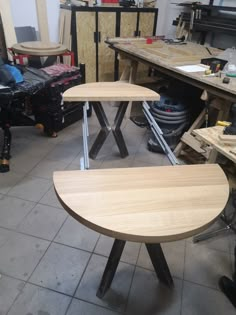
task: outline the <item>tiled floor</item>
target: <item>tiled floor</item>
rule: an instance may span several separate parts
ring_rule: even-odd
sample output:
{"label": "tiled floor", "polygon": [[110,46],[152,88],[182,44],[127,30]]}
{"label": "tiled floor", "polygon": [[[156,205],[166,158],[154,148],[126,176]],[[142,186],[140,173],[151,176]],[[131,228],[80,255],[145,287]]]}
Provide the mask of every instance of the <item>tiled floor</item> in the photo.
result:
{"label": "tiled floor", "polygon": [[[127,243],[111,288],[102,301],[96,297],[96,292],[113,240],[86,228],[69,216],[59,203],[54,192],[52,178],[53,170],[78,169],[82,147],[81,122],[78,122],[59,133],[59,137],[55,139],[43,138],[33,127],[12,128],[13,139],[11,171],[0,176],[0,315],[113,315],[117,314],[136,315],[153,315],[157,314],[174,315],[226,315],[236,314],[234,309],[218,288],[217,281],[222,274],[231,276],[233,268],[234,235],[226,235],[197,244],[193,244],[191,239],[171,243],[163,244],[163,249],[173,275],[175,284],[174,289],[170,290],[159,283],[154,272],[145,247],[137,243]],[[134,167],[169,164],[164,155],[151,153],[146,148],[146,130],[138,128],[126,119],[123,128],[130,155],[126,160],[120,158],[112,136],[107,140],[96,160],[91,162],[91,168]],[[90,119],[90,131],[92,140],[98,129],[98,124],[94,114]],[[109,108],[109,116],[114,114],[115,108]]]}

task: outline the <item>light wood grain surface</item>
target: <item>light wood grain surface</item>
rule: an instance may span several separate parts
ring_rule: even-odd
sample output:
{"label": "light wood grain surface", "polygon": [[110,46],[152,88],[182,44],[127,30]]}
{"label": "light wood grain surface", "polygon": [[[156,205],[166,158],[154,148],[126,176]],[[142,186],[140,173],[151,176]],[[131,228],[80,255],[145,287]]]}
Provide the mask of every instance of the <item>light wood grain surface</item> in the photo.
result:
{"label": "light wood grain surface", "polygon": [[[225,144],[220,140],[219,135],[223,135],[224,127],[220,126],[217,126],[213,127],[197,129],[193,130],[193,134],[195,134],[199,140],[201,140],[210,145],[215,149],[226,157],[233,161],[235,163],[236,163],[236,147],[235,143],[231,145],[229,144]],[[230,151],[231,151],[235,152],[235,154],[231,153]]]}
{"label": "light wood grain surface", "polygon": [[200,232],[206,227],[221,213],[228,199],[229,187],[225,174],[217,164],[210,164],[206,165],[194,165],[133,168],[80,171],[69,171],[55,172],[53,178],[56,192],[64,208],[76,219],[88,227],[101,233],[118,239],[148,243],[156,243],[176,240],[188,237]]}
{"label": "light wood grain surface", "polygon": [[155,92],[147,88],[140,86],[127,83],[111,82],[97,82],[95,83],[89,83],[73,87],[67,90],[63,95],[64,101],[121,101],[151,101],[160,100],[160,96]]}
{"label": "light wood grain surface", "polygon": [[36,42],[25,42],[16,44],[12,47],[15,53],[24,54],[28,54],[34,56],[51,56],[58,55],[62,54],[67,51],[67,50],[66,46],[60,44],[37,41],[34,41]]}
{"label": "light wood grain surface", "polygon": [[[146,39],[141,39],[137,40],[132,38],[109,38],[106,42],[110,44],[121,52],[131,55],[133,59],[137,58],[147,64],[152,64],[165,69],[169,73],[170,70],[172,76],[180,74],[185,77],[186,80],[195,80],[195,86],[207,88],[206,87],[218,88],[219,96],[223,95],[226,99],[226,93],[231,93],[235,102],[236,97],[236,78],[231,78],[229,84],[225,84],[222,82],[223,78],[208,76],[204,76],[203,72],[188,73],[176,68],[176,66],[196,64],[199,64],[202,58],[208,58],[217,56],[221,51],[218,49],[211,47],[207,47],[211,53],[211,55],[204,46],[188,42],[187,45],[173,46],[164,43],[161,49],[157,48],[151,44],[148,44],[149,48],[140,48],[138,47],[142,42],[145,43]],[[173,53],[176,49],[183,52],[182,55]],[[165,57],[161,57],[159,53],[166,53]],[[185,54],[192,51],[192,55],[187,55]],[[232,97],[228,95],[231,101]],[[194,83],[191,81],[190,85]]]}

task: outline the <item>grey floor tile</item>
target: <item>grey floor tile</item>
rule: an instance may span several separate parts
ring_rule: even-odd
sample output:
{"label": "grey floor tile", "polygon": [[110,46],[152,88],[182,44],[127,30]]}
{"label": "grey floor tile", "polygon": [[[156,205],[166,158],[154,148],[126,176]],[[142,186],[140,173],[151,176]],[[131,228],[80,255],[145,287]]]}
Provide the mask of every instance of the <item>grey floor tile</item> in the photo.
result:
{"label": "grey floor tile", "polygon": [[54,241],[62,244],[71,246],[80,249],[89,251],[93,251],[97,241],[99,237],[99,234],[88,228],[83,225],[71,217],[69,216],[60,231],[56,237]]}
{"label": "grey floor tile", "polygon": [[135,156],[130,156],[130,155],[125,158],[121,158],[119,154],[115,154],[117,155],[111,155],[106,157],[103,161],[100,167],[101,169],[112,168],[126,168],[130,167],[133,161],[134,157]]}
{"label": "grey floor tile", "polygon": [[0,248],[4,245],[11,236],[11,235],[15,235],[15,233],[16,232],[12,231],[2,228],[0,228]]}
{"label": "grey floor tile", "polygon": [[117,315],[121,313],[114,312],[112,311],[99,306],[95,305],[82,301],[76,300],[78,299],[73,299],[73,300],[68,311],[66,315],[108,315]]}
{"label": "grey floor tile", "polygon": [[25,282],[11,278],[2,275],[0,278],[0,314],[2,315],[6,315],[12,304],[18,295],[19,295],[23,288],[25,284]]}
{"label": "grey floor tile", "polygon": [[134,269],[134,267],[130,265],[120,262],[116,273],[110,288],[102,299],[96,298],[96,293],[104,271],[107,260],[106,258],[94,254],[91,259],[83,277],[78,288],[75,296],[83,300],[94,303],[99,305],[104,306],[117,311],[124,311],[125,306],[127,301],[128,294]]}
{"label": "grey floor tile", "polygon": [[23,280],[27,280],[30,276],[40,259],[49,245],[49,242],[42,240],[29,236],[24,235],[17,233],[12,233],[11,237],[6,241],[0,249],[0,273],[15,277]]}
{"label": "grey floor tile", "polygon": [[[184,265],[185,245],[185,241],[176,241],[178,242],[173,242],[161,244],[164,254],[172,275],[181,279],[183,279]],[[138,259],[137,264],[137,266],[139,266],[147,269],[154,270],[152,263],[147,251],[146,247],[143,243],[142,245]]]}
{"label": "grey floor tile", "polygon": [[147,162],[138,160],[135,158],[132,162],[131,167],[152,167],[157,165],[154,163]]}
{"label": "grey floor tile", "polygon": [[186,282],[184,282],[183,298],[182,303],[182,315],[198,315],[202,314],[211,315],[231,315],[235,314],[235,309],[223,294],[219,291],[201,286]]}
{"label": "grey floor tile", "polygon": [[147,141],[145,140],[146,141],[142,142],[136,154],[135,159],[137,161],[145,162],[149,164],[153,164],[157,166],[162,166],[164,162],[164,158],[165,156],[164,154],[156,153],[148,151],[147,146]]}
{"label": "grey floor tile", "polygon": [[67,296],[42,288],[30,284],[26,284],[26,285],[22,292],[18,297],[7,315],[65,315],[66,310],[70,302],[71,298]]}
{"label": "grey floor tile", "polygon": [[4,227],[9,228],[15,229],[17,226],[32,209],[35,205],[35,203],[33,202],[27,201],[4,195],[0,200],[0,226]]}
{"label": "grey floor tile", "polygon": [[53,240],[53,239],[59,230],[65,220],[67,216],[66,212],[59,209],[44,205],[38,204],[24,219],[17,229],[20,232],[43,238],[49,240]]}
{"label": "grey floor tile", "polygon": [[[79,154],[67,168],[69,170],[79,170],[80,168],[80,160],[82,156],[83,158],[83,154],[81,154],[83,153]],[[104,159],[104,158],[95,157],[97,158],[95,160],[89,159],[89,168],[92,169],[99,169]]]}
{"label": "grey floor tile", "polygon": [[27,156],[21,152],[21,154],[19,155],[13,155],[13,156],[10,162],[10,169],[15,172],[17,173],[24,174],[24,175],[29,172],[40,162],[41,158],[42,157],[36,156]]}
{"label": "grey floor tile", "polygon": [[0,193],[5,194],[13,187],[23,178],[24,174],[17,173],[12,170],[10,165],[10,172],[6,173],[1,173],[0,189]]}
{"label": "grey floor tile", "polygon": [[[48,139],[42,138],[39,136],[29,145],[22,150],[19,154],[23,154],[26,156],[38,157],[41,159],[45,158],[47,154],[51,151],[52,151],[56,144],[51,142],[45,141]],[[36,141],[37,145],[35,145],[35,141]]]}
{"label": "grey floor tile", "polygon": [[232,273],[232,267],[231,263],[230,254],[225,252],[198,246],[198,244],[194,244],[187,242],[186,250],[185,265],[184,279],[195,283],[218,289],[218,280],[221,275],[226,275],[230,277]]}
{"label": "grey floor tile", "polygon": [[82,149],[82,142],[80,143],[75,143],[78,145],[72,145],[69,143],[68,145],[68,142],[64,142],[66,143],[61,143],[55,146],[52,151],[50,151],[46,157],[46,159],[56,161],[60,161],[66,163],[66,164],[71,163],[80,152]]}
{"label": "grey floor tile", "polygon": [[30,176],[26,176],[14,187],[8,192],[9,195],[21,198],[26,200],[38,202],[44,195],[49,189],[53,183],[49,180]]}
{"label": "grey floor tile", "polygon": [[180,315],[181,304],[182,280],[174,279],[175,286],[170,289],[160,283],[157,278],[155,273],[141,268],[137,267],[135,273],[130,292],[127,308],[126,314],[129,315],[143,315],[150,314]]}
{"label": "grey floor tile", "polygon": [[40,204],[43,204],[58,208],[63,208],[56,195],[54,188],[54,186],[52,186],[48,191],[42,198],[40,201]]}
{"label": "grey floor tile", "polygon": [[64,293],[69,295],[73,295],[90,257],[89,253],[62,245],[58,244],[52,243],[45,255],[39,264],[31,277],[29,281],[35,284]]}
{"label": "grey floor tile", "polygon": [[[132,264],[136,264],[141,244],[139,243],[130,242],[126,242],[124,250],[121,257],[121,261]],[[111,249],[114,241],[114,239],[103,235],[101,235],[99,240],[94,251],[95,253],[109,257]]]}
{"label": "grey floor tile", "polygon": [[43,159],[36,167],[32,169],[32,171],[28,174],[31,176],[33,176],[52,180],[53,174],[53,172],[63,170],[66,168],[69,163],[67,163],[60,161],[54,161],[46,159]]}
{"label": "grey floor tile", "polygon": [[229,241],[230,251],[231,254],[234,254],[236,243],[236,235],[234,233],[230,233],[228,237],[229,237]]}

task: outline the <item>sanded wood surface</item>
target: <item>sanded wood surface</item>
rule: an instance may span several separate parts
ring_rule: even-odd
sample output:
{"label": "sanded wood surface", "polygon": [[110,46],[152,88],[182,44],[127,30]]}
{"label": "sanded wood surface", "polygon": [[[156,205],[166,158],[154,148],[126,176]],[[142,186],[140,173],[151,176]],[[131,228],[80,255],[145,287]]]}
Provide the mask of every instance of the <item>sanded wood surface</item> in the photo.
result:
{"label": "sanded wood surface", "polygon": [[160,100],[160,96],[155,92],[147,88],[140,86],[132,84],[126,83],[122,83],[118,82],[103,82],[89,83],[76,86],[69,89],[63,94],[64,101],[110,101],[156,101]]}
{"label": "sanded wood surface", "polygon": [[234,143],[233,145],[225,144],[220,140],[219,136],[224,134],[223,133],[224,127],[220,126],[217,126],[213,127],[198,129],[193,130],[193,134],[195,134],[199,140],[201,140],[210,145],[215,149],[226,157],[233,161],[235,164],[236,162],[236,154],[231,153],[230,151],[232,151],[236,153],[236,146]]}
{"label": "sanded wood surface", "polygon": [[64,208],[76,219],[88,227],[98,232],[118,239],[149,243],[157,243],[171,241],[189,237],[201,231],[216,219],[226,205],[229,193],[229,186],[225,174],[217,164],[210,164],[206,165],[191,165],[113,169],[81,171],[69,171],[55,172],[53,178],[56,192]]}
{"label": "sanded wood surface", "polygon": [[[155,66],[158,70],[189,83],[191,79],[191,84],[203,89],[206,89],[215,95],[235,102],[236,90],[236,79],[231,78],[229,84],[225,84],[222,82],[223,78],[208,76],[204,76],[203,72],[188,73],[176,68],[176,66],[196,64],[199,64],[201,59],[208,57],[208,58],[216,56],[220,53],[219,49],[208,47],[211,54],[208,51],[204,46],[189,42],[185,45],[180,45],[176,46],[172,45],[164,44],[163,48],[157,48],[151,45],[153,44],[148,45],[149,52],[146,48],[138,48],[135,43],[145,43],[146,39],[118,38],[109,38],[106,42],[116,49],[119,53],[123,53],[126,58],[137,60],[148,65]],[[172,51],[177,50],[184,52],[177,55]],[[185,55],[188,51],[193,54]],[[165,55],[161,58],[160,53]]]}
{"label": "sanded wood surface", "polygon": [[[10,0],[0,0],[0,11],[3,27],[5,39],[6,44],[7,48],[11,48],[13,45],[17,43],[17,41],[14,27],[12,15],[11,10]],[[8,53],[10,60],[12,60],[12,56]]]}
{"label": "sanded wood surface", "polygon": [[76,32],[77,36],[78,54],[78,62],[86,65],[85,69],[86,73],[85,78],[86,76],[86,82],[96,82],[96,46],[94,40],[94,32],[96,29],[96,21],[95,17],[96,13],[94,12],[81,12],[76,12]]}
{"label": "sanded wood surface", "polygon": [[48,25],[47,6],[46,0],[35,0],[37,14],[38,24],[40,36],[41,41],[46,42],[50,42],[49,32]]}
{"label": "sanded wood surface", "polygon": [[111,11],[108,15],[107,12],[99,12],[98,25],[98,30],[100,33],[100,40],[98,44],[99,48],[98,49],[98,69],[99,76],[98,81],[114,81],[114,68],[115,52],[108,48],[106,44],[105,43],[105,39],[109,36],[115,36],[116,18],[116,13]]}
{"label": "sanded wood surface", "polygon": [[19,43],[12,46],[13,50],[15,53],[24,54],[28,54],[34,56],[50,56],[59,55],[64,53],[68,50],[67,49],[64,45],[53,43],[47,43],[39,41],[35,41],[37,42],[29,42]]}

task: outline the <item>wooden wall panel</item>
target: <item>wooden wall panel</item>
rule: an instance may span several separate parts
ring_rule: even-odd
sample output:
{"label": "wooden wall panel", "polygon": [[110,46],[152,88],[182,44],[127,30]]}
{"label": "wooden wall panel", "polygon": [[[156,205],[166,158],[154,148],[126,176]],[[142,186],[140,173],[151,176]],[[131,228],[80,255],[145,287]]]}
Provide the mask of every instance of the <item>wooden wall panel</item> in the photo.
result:
{"label": "wooden wall panel", "polygon": [[[152,35],[154,24],[155,13],[150,12],[140,12],[139,26],[140,36],[152,36]],[[145,82],[145,79],[148,75],[148,71],[149,69],[146,65],[139,63],[138,68],[137,79],[138,77],[141,81],[144,80]]]}
{"label": "wooden wall panel", "polygon": [[[137,12],[123,12],[121,13],[120,30],[120,37],[133,37],[136,30],[137,18]],[[120,59],[119,66],[119,78],[125,67],[125,62],[121,60]]]}
{"label": "wooden wall panel", "polygon": [[86,83],[91,82],[96,82],[96,46],[94,42],[94,33],[96,28],[95,25],[95,12],[76,12],[77,35],[78,57],[78,63],[85,63],[86,71]]}
{"label": "wooden wall panel", "polygon": [[[11,48],[13,45],[17,43],[17,41],[14,27],[13,20],[11,12],[10,0],[0,0],[0,11],[2,22],[5,39],[6,46],[7,48]],[[8,53],[8,57],[11,61],[12,60],[12,56]]]}
{"label": "wooden wall panel", "polygon": [[47,7],[46,0],[35,0],[37,15],[38,20],[38,24],[40,36],[41,41],[46,42],[50,42],[49,31],[48,24]]}
{"label": "wooden wall panel", "polygon": [[115,37],[116,16],[116,12],[99,12],[98,17],[98,31],[101,33],[100,38],[98,54],[99,54],[98,62],[99,70],[99,81],[114,81],[114,66],[115,54],[113,50],[107,47],[107,46],[104,42],[107,37]]}
{"label": "wooden wall panel", "polygon": [[139,26],[140,36],[151,36],[154,34],[152,34],[154,26],[154,21],[155,13],[144,12],[140,14]]}
{"label": "wooden wall panel", "polygon": [[137,15],[137,13],[133,12],[123,12],[121,13],[120,30],[120,37],[133,37],[136,29]]}

